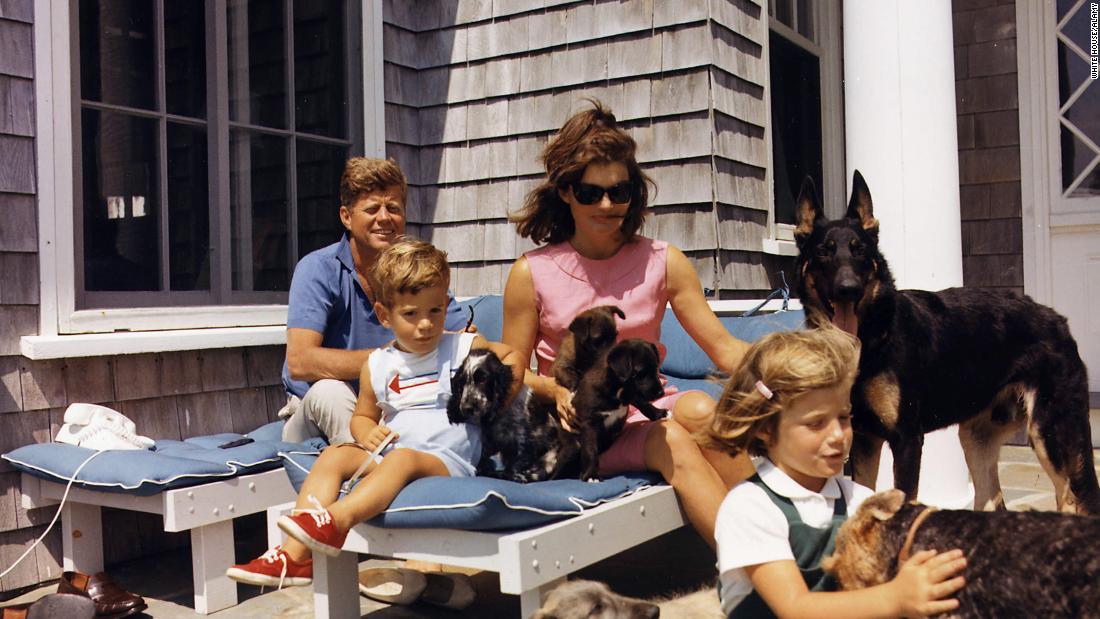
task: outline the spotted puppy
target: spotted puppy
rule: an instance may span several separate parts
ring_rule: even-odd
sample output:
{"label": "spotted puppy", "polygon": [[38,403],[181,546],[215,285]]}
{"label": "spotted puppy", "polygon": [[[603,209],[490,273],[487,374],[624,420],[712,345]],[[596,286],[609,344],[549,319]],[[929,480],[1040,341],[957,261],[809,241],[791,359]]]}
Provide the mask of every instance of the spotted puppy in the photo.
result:
{"label": "spotted puppy", "polygon": [[966,510],[936,510],[915,502],[906,503],[903,492],[891,489],[868,498],[838,532],[835,553],[823,561],[823,568],[835,575],[843,589],[860,589],[884,583],[893,578],[904,558],[924,549],[943,551],[961,547],[968,561],[963,573],[967,583],[957,596],[961,606],[949,616],[961,618],[996,617],[1055,617],[1100,618],[1100,518],[1049,512],[978,512]]}
{"label": "spotted puppy", "polygon": [[452,424],[465,423],[480,424],[482,431],[482,456],[477,468],[479,475],[485,475],[497,469],[490,459],[500,448],[497,442],[501,440],[510,441],[510,435],[515,432],[506,402],[513,378],[511,370],[492,352],[486,349],[475,349],[470,352],[451,379],[451,394],[447,406],[448,419]]}

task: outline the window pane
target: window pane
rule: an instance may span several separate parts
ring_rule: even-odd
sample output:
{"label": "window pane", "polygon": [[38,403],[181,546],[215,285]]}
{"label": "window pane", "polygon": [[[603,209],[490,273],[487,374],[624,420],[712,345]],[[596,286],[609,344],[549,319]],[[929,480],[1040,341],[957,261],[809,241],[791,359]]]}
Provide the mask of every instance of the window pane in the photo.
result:
{"label": "window pane", "polygon": [[1075,126],[1095,144],[1100,144],[1100,86],[1096,81],[1092,81],[1086,88],[1080,97],[1068,108],[1063,117]]}
{"label": "window pane", "polygon": [[798,32],[809,40],[816,42],[816,31],[814,21],[814,8],[817,6],[809,0],[798,0],[797,6],[798,10]]}
{"label": "window pane", "polygon": [[230,192],[232,255],[233,264],[232,277],[234,290],[255,291],[285,291],[289,289],[289,268],[287,166],[287,139],[243,131],[232,131],[230,141]]}
{"label": "window pane", "polygon": [[120,114],[84,109],[81,115],[82,127],[84,269],[85,291],[155,291],[160,289],[160,244],[158,192],[159,168],[156,121]]}
{"label": "window pane", "polygon": [[781,223],[794,223],[795,201],[802,182],[807,175],[812,176],[818,188],[822,188],[822,139],[819,58],[773,33],[769,36],[770,50],[771,92],[771,115],[773,131],[773,148],[775,199],[775,221]]}
{"label": "window pane", "polygon": [[774,17],[783,24],[793,28],[794,26],[794,11],[793,0],[775,0],[775,10]]}
{"label": "window pane", "polygon": [[345,85],[344,0],[294,0],[295,106],[296,127],[298,131],[342,138],[346,137],[347,96]]}
{"label": "window pane", "polygon": [[204,21],[205,3],[200,0],[166,1],[164,5],[166,108],[169,113],[199,118],[206,117],[206,71],[205,54],[206,50]]}
{"label": "window pane", "polygon": [[339,182],[348,153],[347,147],[315,143],[299,139],[297,148],[298,256],[304,256],[314,250],[335,242],[342,232],[343,228],[339,220]]}
{"label": "window pane", "polygon": [[230,117],[231,121],[281,128],[286,128],[286,38],[282,0],[229,0],[227,9],[229,92]]}
{"label": "window pane", "polygon": [[167,194],[169,226],[169,265],[171,290],[210,290],[209,207],[207,179],[207,142],[204,128],[167,123]]}
{"label": "window pane", "polygon": [[81,96],[88,100],[155,110],[155,92],[156,80],[155,65],[154,4],[145,0],[116,0],[101,2],[94,0],[81,0],[79,7]]}

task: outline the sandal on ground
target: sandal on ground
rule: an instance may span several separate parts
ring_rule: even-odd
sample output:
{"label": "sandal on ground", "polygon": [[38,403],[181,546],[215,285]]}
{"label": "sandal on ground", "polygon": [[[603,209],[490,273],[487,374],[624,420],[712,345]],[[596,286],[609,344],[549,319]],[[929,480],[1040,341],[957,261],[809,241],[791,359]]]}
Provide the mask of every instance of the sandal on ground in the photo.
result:
{"label": "sandal on ground", "polygon": [[427,580],[424,573],[415,570],[404,568],[368,568],[358,573],[359,589],[361,594],[371,599],[389,604],[406,605],[411,604],[419,599],[427,586]]}
{"label": "sandal on ground", "polygon": [[420,601],[455,610],[462,610],[468,608],[476,598],[476,590],[471,579],[466,574],[451,572],[435,572],[426,574],[427,585],[420,597]]}

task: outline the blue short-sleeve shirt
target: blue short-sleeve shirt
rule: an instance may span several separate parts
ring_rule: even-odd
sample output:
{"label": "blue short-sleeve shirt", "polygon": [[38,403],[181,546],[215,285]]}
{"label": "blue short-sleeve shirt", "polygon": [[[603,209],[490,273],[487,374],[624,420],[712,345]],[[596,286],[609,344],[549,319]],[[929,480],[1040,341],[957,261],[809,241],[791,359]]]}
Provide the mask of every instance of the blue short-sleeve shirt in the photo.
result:
{"label": "blue short-sleeve shirt", "polygon": [[[347,350],[355,350],[381,347],[393,339],[393,332],[381,325],[357,277],[351,252],[349,239],[346,232],[339,242],[312,252],[301,259],[295,268],[289,293],[287,327],[309,329],[323,334],[321,347]],[[451,295],[445,325],[448,330],[457,331],[465,328],[466,320]],[[309,387],[308,382],[291,379],[285,360],[282,375],[284,387],[289,394],[303,397]],[[358,391],[358,380],[348,382]]]}

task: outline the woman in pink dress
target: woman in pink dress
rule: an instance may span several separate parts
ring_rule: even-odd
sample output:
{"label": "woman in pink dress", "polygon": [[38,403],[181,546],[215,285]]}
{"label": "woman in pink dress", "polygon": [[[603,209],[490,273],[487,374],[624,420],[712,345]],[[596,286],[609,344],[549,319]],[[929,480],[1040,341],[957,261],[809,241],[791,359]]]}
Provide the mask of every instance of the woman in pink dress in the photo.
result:
{"label": "woman in pink dress", "polygon": [[[618,127],[612,112],[595,101],[592,108],[573,115],[542,153],[548,177],[528,195],[522,209],[512,216],[520,235],[542,246],[521,256],[513,265],[505,288],[503,341],[523,355],[536,354],[538,373],[527,372],[524,382],[537,397],[553,400],[566,424],[572,416],[571,394],[548,373],[572,317],[589,307],[610,304],[620,307],[627,317],[619,322],[619,339],[640,338],[657,344],[663,360],[665,351],[659,340],[661,322],[667,303],[683,327],[721,371],[732,372],[749,346],[729,334],[709,308],[693,266],[678,248],[637,234],[645,215],[651,182],[636,162],[634,140]],[[668,384],[665,395],[654,404],[671,411],[671,417],[654,422],[632,409],[621,437],[599,457],[602,477],[634,469],[658,471],[675,489],[688,517],[703,539],[713,546],[714,517],[730,486],[753,474],[753,467],[745,455],[735,458],[721,452],[701,449],[691,434],[708,428],[716,402],[703,391],[679,392]]]}

